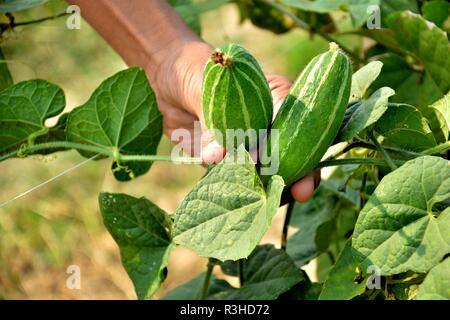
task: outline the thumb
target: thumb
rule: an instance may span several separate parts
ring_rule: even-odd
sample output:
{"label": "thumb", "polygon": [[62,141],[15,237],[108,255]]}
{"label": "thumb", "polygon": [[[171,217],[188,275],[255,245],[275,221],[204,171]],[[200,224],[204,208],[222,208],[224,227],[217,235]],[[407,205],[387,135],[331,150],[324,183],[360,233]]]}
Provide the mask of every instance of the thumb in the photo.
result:
{"label": "thumb", "polygon": [[206,164],[210,164],[219,163],[225,157],[226,153],[225,148],[220,145],[214,138],[210,132],[205,126],[203,121],[201,121],[202,132],[201,143],[201,155],[202,161]]}

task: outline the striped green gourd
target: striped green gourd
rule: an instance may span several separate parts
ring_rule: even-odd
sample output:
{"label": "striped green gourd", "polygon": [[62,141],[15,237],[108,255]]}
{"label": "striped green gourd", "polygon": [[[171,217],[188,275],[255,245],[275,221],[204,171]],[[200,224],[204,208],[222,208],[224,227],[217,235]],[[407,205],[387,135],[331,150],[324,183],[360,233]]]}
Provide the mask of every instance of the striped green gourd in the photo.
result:
{"label": "striped green gourd", "polygon": [[[329,51],[315,57],[306,67],[297,79],[283,103],[274,121],[272,128],[279,130],[278,150],[279,164],[278,175],[282,176],[288,186],[314,169],[332,143],[342,122],[349,99],[351,85],[352,69],[350,60],[339,48],[335,43],[331,43]],[[266,155],[272,150],[276,150],[274,143],[269,135],[268,142],[264,151]]]}
{"label": "striped green gourd", "polygon": [[[272,121],[273,105],[271,93],[268,83],[256,59],[244,48],[236,44],[229,44],[215,50],[207,64],[204,73],[202,99],[203,114],[207,128],[214,134],[216,129],[222,135],[222,139],[216,136],[218,142],[227,147],[227,129],[241,129],[245,132],[249,129],[255,129],[257,134],[260,129],[267,129]],[[249,144],[247,138],[246,143],[247,147],[251,147],[258,141],[250,141],[253,145]],[[236,143],[230,141],[230,145],[237,147]]]}

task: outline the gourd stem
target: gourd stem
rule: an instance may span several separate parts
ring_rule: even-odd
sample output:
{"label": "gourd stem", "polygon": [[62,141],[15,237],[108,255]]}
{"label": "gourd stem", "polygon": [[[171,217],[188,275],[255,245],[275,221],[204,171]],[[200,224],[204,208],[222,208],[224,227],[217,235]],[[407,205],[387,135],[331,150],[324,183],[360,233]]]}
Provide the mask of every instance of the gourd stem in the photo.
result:
{"label": "gourd stem", "polygon": [[[317,168],[322,168],[326,167],[353,164],[369,165],[382,166],[389,167],[389,166],[386,161],[381,159],[365,158],[348,158],[346,159],[327,160],[320,162],[317,166]],[[393,160],[394,163],[401,165],[405,162],[404,161],[398,160]]]}
{"label": "gourd stem", "polygon": [[[352,143],[347,146],[341,151],[339,155],[340,155],[344,154],[352,149],[357,148],[364,148],[372,150],[378,150],[375,145],[369,143],[364,141],[358,141],[353,143]],[[391,147],[384,146],[383,148],[387,151],[394,153],[402,154],[406,156],[418,157],[421,156],[425,155],[425,153],[421,153],[403,149],[399,148]],[[334,158],[336,157],[335,155]]]}
{"label": "gourd stem", "polygon": [[397,169],[397,167],[386,151],[381,145],[371,131],[370,133],[369,131],[369,136],[372,141],[378,150],[383,156],[391,169],[393,171]]}
{"label": "gourd stem", "polygon": [[361,58],[354,54],[352,50],[351,50],[341,43],[331,37],[327,34],[322,32],[319,30],[314,30],[304,21],[299,18],[285,7],[273,1],[269,0],[260,0],[263,2],[291,18],[296,25],[301,28],[313,33],[317,34],[329,42],[333,42],[337,44],[344,51],[356,61],[359,62],[364,62]]}
{"label": "gourd stem", "polygon": [[295,201],[291,201],[288,205],[284,222],[282,231],[281,244],[281,248],[284,250],[286,250],[287,245],[288,229],[292,215],[294,206],[295,205]]}

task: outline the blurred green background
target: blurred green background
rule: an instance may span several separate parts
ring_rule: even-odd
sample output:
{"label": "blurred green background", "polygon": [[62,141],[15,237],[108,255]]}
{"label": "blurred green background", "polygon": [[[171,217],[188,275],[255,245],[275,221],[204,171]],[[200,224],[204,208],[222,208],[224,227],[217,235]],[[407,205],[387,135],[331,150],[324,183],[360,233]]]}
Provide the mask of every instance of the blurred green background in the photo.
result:
{"label": "blurred green background", "polygon": [[[100,299],[135,299],[133,287],[120,263],[118,248],[103,226],[97,203],[97,194],[102,191],[122,192],[137,196],[145,196],[169,212],[174,212],[182,199],[204,173],[204,169],[200,167],[156,163],[148,174],[128,183],[117,183],[112,176],[108,160],[89,163],[5,206],[0,208],[0,299]],[[61,86],[66,93],[67,111],[85,102],[101,81],[126,67],[118,55],[83,21],[81,30],[67,30],[65,17],[30,27],[18,28],[1,40],[15,82],[35,78],[42,78]],[[203,38],[215,46],[235,41],[249,49],[258,59],[266,72],[280,74],[295,78],[313,56],[327,49],[328,43],[318,38],[312,39],[308,33],[298,30],[281,35],[255,28],[249,21],[240,24],[239,11],[231,4],[205,14],[201,17]],[[0,204],[69,168],[84,160],[74,152],[65,152],[50,156],[0,162]],[[168,278],[155,298],[200,273],[207,262],[186,249],[177,248],[170,260]],[[16,16],[17,21],[23,21],[64,11],[66,5],[61,1],[51,1],[44,7],[22,12]],[[81,290],[66,289],[66,268],[71,265],[78,265],[81,269]],[[277,244],[281,230],[284,212],[280,210],[276,217],[272,228],[263,241]],[[159,154],[170,153],[171,143],[165,136],[160,146]],[[314,261],[308,271],[314,280]],[[340,39],[349,44],[354,44],[353,39]]]}

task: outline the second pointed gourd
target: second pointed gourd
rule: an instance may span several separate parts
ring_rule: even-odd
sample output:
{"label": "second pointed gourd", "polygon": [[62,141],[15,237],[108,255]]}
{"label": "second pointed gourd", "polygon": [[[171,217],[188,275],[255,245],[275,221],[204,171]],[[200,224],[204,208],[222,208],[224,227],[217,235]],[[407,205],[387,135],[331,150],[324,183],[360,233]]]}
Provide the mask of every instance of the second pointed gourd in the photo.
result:
{"label": "second pointed gourd", "polygon": [[315,57],[305,68],[291,88],[280,109],[272,125],[272,130],[278,130],[278,139],[273,139],[274,135],[270,135],[263,154],[271,156],[273,162],[278,157],[278,170],[276,174],[282,176],[287,186],[298,180],[315,168],[333,141],[342,123],[349,99],[350,93],[352,73],[351,61],[339,48],[335,43],[331,43],[329,51]]}

